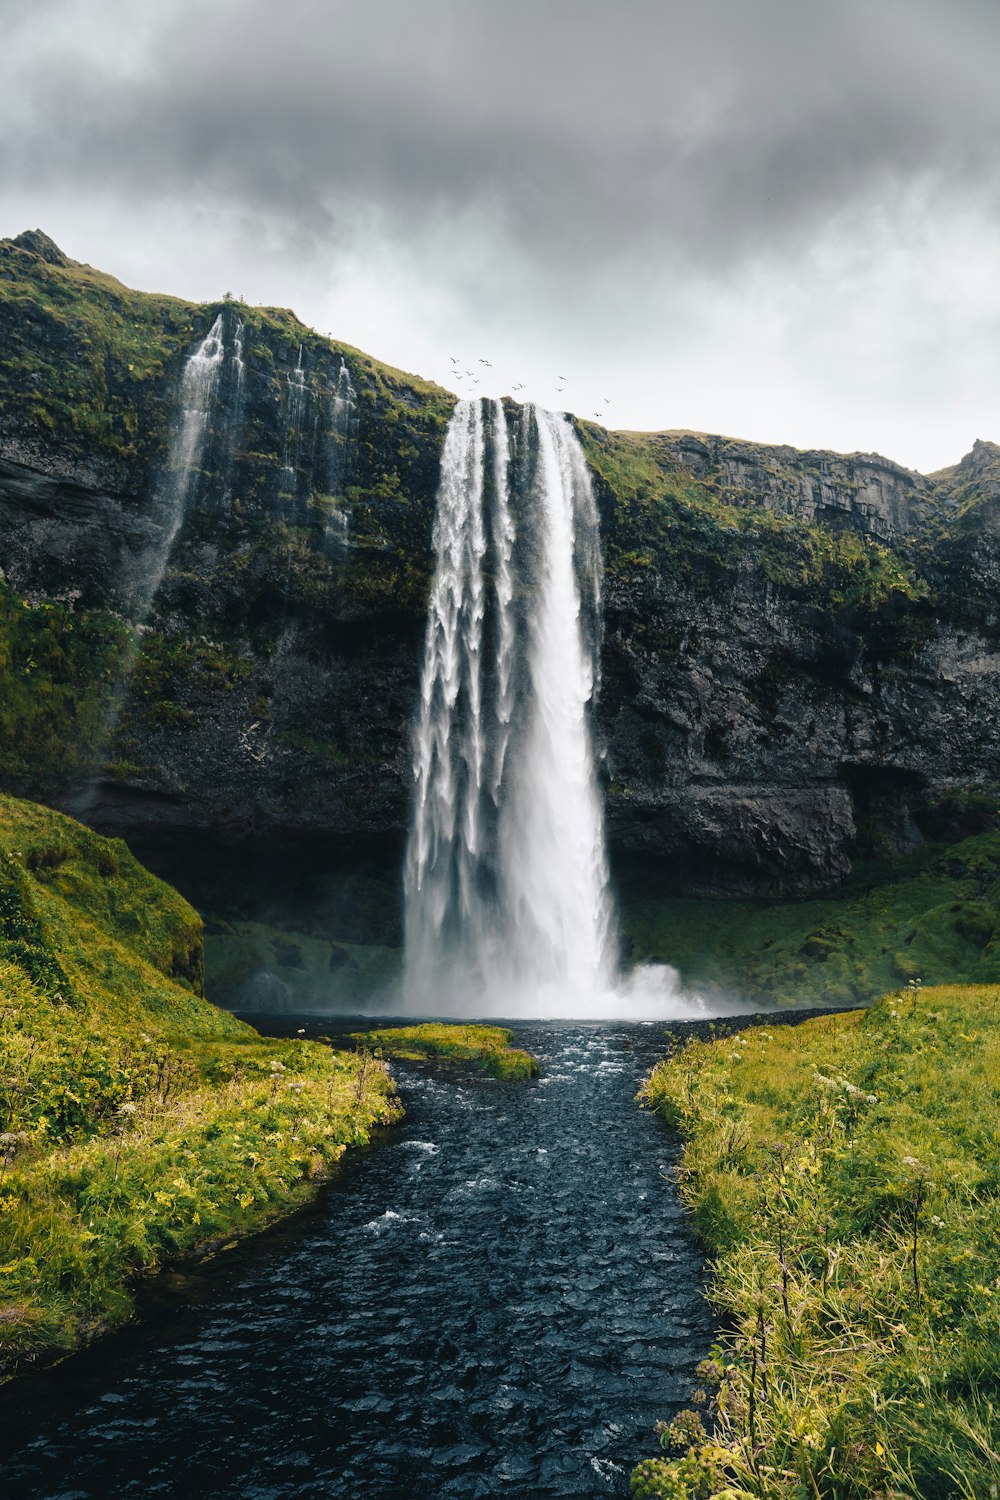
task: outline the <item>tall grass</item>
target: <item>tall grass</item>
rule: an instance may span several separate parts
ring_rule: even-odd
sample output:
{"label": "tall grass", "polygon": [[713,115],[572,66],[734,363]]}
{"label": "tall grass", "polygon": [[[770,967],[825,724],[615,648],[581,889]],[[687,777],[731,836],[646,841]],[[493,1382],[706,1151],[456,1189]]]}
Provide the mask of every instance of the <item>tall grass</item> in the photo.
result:
{"label": "tall grass", "polygon": [[924,990],[916,982],[864,1013],[823,1017],[794,1028],[754,1029],[711,1043],[695,1042],[654,1069],[640,1096],[686,1137],[678,1179],[699,1236],[714,1258],[709,1291],[723,1330],[689,1412],[659,1434],[669,1458],[647,1460],[633,1472],[632,1493],[643,1500],[753,1497],[757,1500],[871,1500],[875,1497],[981,1500],[997,1495],[1000,1477],[1000,988],[955,986]]}
{"label": "tall grass", "polygon": [[444,1063],[467,1063],[499,1079],[510,1081],[537,1076],[541,1072],[537,1060],[525,1050],[512,1047],[513,1034],[509,1029],[495,1026],[433,1022],[404,1027],[386,1028],[352,1035],[351,1040],[391,1057],[415,1060],[433,1059]]}

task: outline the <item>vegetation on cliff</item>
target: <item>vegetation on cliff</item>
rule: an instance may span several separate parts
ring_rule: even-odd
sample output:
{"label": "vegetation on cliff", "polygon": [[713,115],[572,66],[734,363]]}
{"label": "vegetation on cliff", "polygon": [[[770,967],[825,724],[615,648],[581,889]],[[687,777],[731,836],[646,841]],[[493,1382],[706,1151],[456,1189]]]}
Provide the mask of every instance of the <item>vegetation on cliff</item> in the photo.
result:
{"label": "vegetation on cliff", "polygon": [[[406,733],[416,691],[441,444],[455,396],[308,329],[287,309],[253,308],[230,296],[204,306],[129,290],[33,233],[0,243],[0,448],[16,475],[1,478],[0,786],[57,801],[93,779],[132,837],[150,807],[181,841],[198,901],[218,918],[217,969],[231,993],[273,964],[273,939],[250,926],[273,907],[269,898],[222,911],[196,889],[207,839],[232,848],[238,878],[251,839],[270,854],[300,836],[329,858],[382,860],[383,907],[370,964],[345,948],[371,940],[368,921],[344,923],[333,954],[297,945],[314,970],[338,961],[346,998],[362,998],[367,974],[385,975],[398,934],[398,860],[408,800]],[[613,432],[577,422],[597,489],[608,579],[598,736],[605,738],[611,854],[668,859],[680,845],[713,873],[734,866],[727,794],[767,784],[772,799],[747,813],[740,889],[814,889],[878,849],[866,832],[864,778],[906,819],[909,797],[989,775],[992,675],[987,669],[997,590],[989,518],[1000,450],[981,444],[953,471],[927,480],[867,455],[843,458],[686,434]],[[992,950],[983,877],[967,878],[961,853],[925,878],[923,855],[882,873],[866,865],[836,897],[791,905],[652,900],[652,875],[623,909],[634,956],[675,962],[689,980],[796,1003],[867,1000],[902,976],[991,978]],[[152,600],[140,595],[162,533],[155,510],[185,359],[219,316],[227,349],[206,441],[169,560]],[[786,786],[803,790],[803,807],[790,844],[774,811]],[[709,811],[689,825],[666,805],[696,786]],[[67,479],[63,490],[30,491],[38,469]],[[233,350],[239,324],[244,371],[237,395]],[[335,394],[346,371],[353,396],[347,414]],[[278,925],[309,928],[301,912],[283,911]],[[841,800],[824,823],[824,799],[833,789]],[[884,515],[868,492],[888,495]]]}
{"label": "vegetation on cliff", "polygon": [[[657,433],[610,432],[585,422],[577,427],[601,495],[607,535],[606,560],[609,571],[621,577],[651,568],[672,581],[701,592],[716,589],[720,575],[738,576],[751,556],[765,579],[788,594],[842,614],[873,615],[888,607],[895,612],[926,598],[930,588],[904,549],[848,526],[835,526],[794,513],[780,513],[767,504],[767,492],[735,494],[716,474],[695,475]],[[799,480],[804,456],[789,452],[800,464],[783,474],[770,453],[764,459],[772,485]]]}
{"label": "vegetation on cliff", "polygon": [[864,1005],[902,981],[1000,983],[1000,833],[989,830],[954,844],[935,844],[890,862],[861,862],[842,886],[814,898],[791,901],[691,899],[660,890],[648,877],[626,883],[621,906],[622,924],[636,962],[671,962],[691,988],[727,992],[764,1005]]}
{"label": "vegetation on cliff", "polygon": [[420,1061],[430,1060],[451,1064],[468,1064],[499,1079],[510,1081],[539,1076],[540,1067],[536,1059],[525,1050],[512,1047],[513,1032],[503,1027],[434,1022],[402,1027],[385,1028],[351,1034],[350,1040],[360,1046],[390,1057]]}
{"label": "vegetation on cliff", "polygon": [[677,1178],[698,1234],[714,1260],[709,1291],[724,1328],[717,1349],[703,1367],[694,1407],[661,1432],[662,1447],[675,1456],[643,1462],[633,1475],[632,1492],[642,1500],[868,1500],[875,1496],[979,1500],[993,1493],[1000,1473],[1000,1257],[1000,1174],[996,1149],[1000,1133],[1000,987],[925,989],[914,983],[865,1012],[819,1018],[793,1028],[757,1026],[709,1043],[694,1042],[653,1070],[641,1097],[686,1138]]}
{"label": "vegetation on cliff", "polygon": [[201,920],[180,896],[144,870],[120,841],[106,840],[48,809],[0,797],[0,1380],[40,1353],[71,1348],[131,1315],[136,1277],[169,1260],[247,1235],[308,1196],[350,1145],[365,1144],[373,1126],[396,1117],[393,1083],[381,1062],[298,1040],[271,1041],[201,998]]}

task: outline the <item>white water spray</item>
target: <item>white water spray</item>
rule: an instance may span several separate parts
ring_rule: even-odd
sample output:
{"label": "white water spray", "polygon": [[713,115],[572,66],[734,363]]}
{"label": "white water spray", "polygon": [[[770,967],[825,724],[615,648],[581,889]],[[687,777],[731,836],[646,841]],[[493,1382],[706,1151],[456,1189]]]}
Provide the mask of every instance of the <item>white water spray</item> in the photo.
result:
{"label": "white water spray", "polygon": [[[219,313],[206,335],[186,360],[180,383],[177,412],[173,425],[167,459],[154,495],[154,507],[159,519],[159,531],[151,548],[140,556],[140,571],[131,584],[133,622],[137,630],[126,647],[97,741],[98,754],[103,757],[117,729],[139,647],[140,635],[152,610],[201,471],[225,355],[223,315]],[[86,819],[94,804],[96,786],[89,785],[67,803],[79,817]],[[242,361],[242,323],[238,323],[239,338],[234,343],[234,357]]]}
{"label": "white water spray", "polygon": [[[583,640],[580,587],[575,562],[578,538],[585,527],[596,537],[596,509],[585,465],[573,463],[580,446],[564,418],[535,411],[537,454],[530,496],[538,527],[537,578],[527,646],[528,689],[524,706],[524,739],[511,768],[509,791],[503,802],[500,826],[500,864],[504,878],[507,928],[516,939],[508,978],[512,985],[526,986],[548,1006],[571,1003],[575,1014],[585,1014],[608,994],[611,981],[610,904],[601,807],[597,790],[589,720],[596,668]],[[590,558],[592,574],[599,574],[595,559]]]}
{"label": "white water spray", "polygon": [[142,574],[135,591],[138,596],[134,609],[135,622],[141,625],[148,616],[166,571],[175,541],[185,518],[192,492],[199,477],[225,355],[223,317],[220,313],[204,338],[187,359],[181,379],[177,413],[172,431],[168,456],[156,493],[155,505],[160,514],[160,532],[155,544],[145,556]]}
{"label": "white water spray", "polygon": [[494,502],[493,511],[493,540],[495,559],[495,587],[497,615],[495,737],[491,791],[494,802],[498,807],[511,730],[514,702],[514,658],[516,625],[513,606],[514,592],[512,561],[515,530],[510,506],[509,477],[510,454],[505,412],[501,401],[495,400],[492,405],[493,465]]}
{"label": "white water spray", "polygon": [[488,403],[466,400],[457,405],[445,439],[434,533],[435,569],[429,604],[414,751],[415,800],[405,872],[406,910],[404,1004],[409,1013],[591,1017],[705,1014],[700,1002],[680,996],[672,970],[646,971],[634,982],[619,979],[600,801],[589,720],[596,683],[601,567],[596,506],[582,448],[566,419],[535,408],[526,410],[513,442],[502,402]]}
{"label": "white water spray", "polygon": [[483,607],[483,424],[481,404],[465,400],[456,409],[445,440],[434,534],[436,566],[429,605],[421,683],[420,711],[414,747],[415,802],[406,870],[407,901],[406,928],[407,962],[417,985],[434,984],[442,961],[442,942],[447,942],[450,958],[471,942],[470,960],[484,923],[477,907],[476,867],[480,846],[482,766],[483,753],[481,663]]}
{"label": "white water spray", "polygon": [[241,411],[245,379],[244,346],[245,327],[241,319],[237,317],[234,328],[233,343],[233,358],[235,369],[234,415],[238,417]]}

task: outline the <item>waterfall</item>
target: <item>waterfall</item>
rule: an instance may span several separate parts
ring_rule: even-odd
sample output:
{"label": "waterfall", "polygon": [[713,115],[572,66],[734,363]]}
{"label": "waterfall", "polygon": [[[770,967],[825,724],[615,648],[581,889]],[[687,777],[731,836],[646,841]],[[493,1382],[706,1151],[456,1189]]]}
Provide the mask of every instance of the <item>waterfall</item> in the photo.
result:
{"label": "waterfall", "polygon": [[501,810],[499,855],[505,890],[510,982],[588,1007],[611,987],[610,903],[601,806],[596,781],[588,715],[595,685],[595,660],[584,639],[577,553],[583,550],[590,578],[599,577],[599,556],[587,555],[586,542],[596,548],[596,506],[578,441],[565,418],[535,410],[536,455],[530,499],[538,530],[539,546],[527,656],[527,691],[523,709],[523,744],[511,767],[511,784]]}
{"label": "waterfall", "polygon": [[225,357],[223,315],[219,313],[206,335],[188,357],[182,373],[167,458],[155,491],[153,507],[159,521],[159,530],[154,543],[140,558],[140,575],[133,583],[133,616],[137,624],[143,624],[150,611],[166,571],[172,551],[200,475]]}
{"label": "waterfall", "polygon": [[331,409],[333,430],[340,438],[346,438],[350,433],[356,405],[356,393],[351,380],[349,368],[341,356],[336,382],[331,384]]}
{"label": "waterfall", "polygon": [[234,415],[238,418],[241,413],[245,379],[244,344],[245,325],[241,319],[237,317],[234,328],[233,343],[233,358],[235,373]]}
{"label": "waterfall", "polygon": [[643,968],[624,979],[617,973],[617,943],[590,721],[599,677],[602,571],[597,507],[583,451],[567,418],[525,407],[511,432],[503,402],[462,400],[455,407],[443,448],[433,536],[435,563],[429,600],[413,747],[414,801],[404,874],[405,918],[404,1009],[413,1014],[654,1018],[706,1013],[700,999],[680,993],[673,969]]}
{"label": "waterfall", "polygon": [[[578,554],[582,539],[596,546],[596,515],[587,470],[566,419],[532,409],[513,448],[503,404],[460,401],[446,433],[434,529],[435,569],[429,602],[413,760],[415,796],[406,867],[405,1005],[414,1012],[586,1014],[607,993],[611,978],[610,910],[602,822],[588,722],[596,669],[582,629]],[[591,557],[588,578],[600,573]],[[512,496],[512,473],[521,492]]]}
{"label": "waterfall", "polygon": [[483,571],[484,533],[482,514],[484,436],[482,406],[465,400],[458,405],[445,438],[434,532],[436,564],[429,605],[420,688],[420,709],[414,744],[415,802],[407,860],[406,949],[413,980],[420,986],[436,983],[445,948],[449,958],[482,938],[484,918],[478,907],[476,870],[480,849],[483,752],[481,654],[484,601]]}
{"label": "waterfall", "polygon": [[[137,574],[130,579],[131,615],[136,630],[125,649],[96,743],[97,758],[104,758],[117,730],[139,647],[140,635],[152,610],[201,473],[216,405],[225,357],[224,314],[218,314],[208,332],[186,359],[181,377],[167,458],[154,491],[152,508],[159,524],[153,545],[137,558]],[[97,789],[92,783],[68,798],[68,808],[85,820],[93,809]],[[243,323],[238,321],[233,343],[233,357],[236,364],[236,393],[241,392]],[[225,423],[228,455],[231,421],[231,412]]]}
{"label": "waterfall", "polygon": [[236,449],[235,436],[242,426],[244,410],[246,370],[244,357],[245,347],[245,324],[237,315],[233,326],[232,349],[232,372],[226,419],[226,447],[223,470],[222,494],[226,504],[231,503],[233,495],[232,480]]}
{"label": "waterfall", "polygon": [[297,474],[307,400],[306,378],[303,363],[303,347],[300,342],[295,368],[287,372],[285,422],[281,475],[283,487],[290,486],[293,493],[297,487]]}
{"label": "waterfall", "polygon": [[326,459],[326,488],[331,500],[324,517],[324,545],[330,553],[343,555],[350,544],[348,515],[331,501],[333,497],[341,493],[346,471],[348,444],[354,434],[356,423],[357,397],[346,361],[341,357],[336,379],[331,379],[329,385],[329,417]]}
{"label": "waterfall", "polygon": [[510,735],[514,703],[514,680],[515,616],[513,607],[514,591],[512,560],[515,531],[510,506],[509,478],[510,452],[504,409],[501,401],[494,400],[492,408],[494,509],[493,514],[493,535],[497,624],[496,665],[495,737],[491,791],[494,802],[498,807]]}

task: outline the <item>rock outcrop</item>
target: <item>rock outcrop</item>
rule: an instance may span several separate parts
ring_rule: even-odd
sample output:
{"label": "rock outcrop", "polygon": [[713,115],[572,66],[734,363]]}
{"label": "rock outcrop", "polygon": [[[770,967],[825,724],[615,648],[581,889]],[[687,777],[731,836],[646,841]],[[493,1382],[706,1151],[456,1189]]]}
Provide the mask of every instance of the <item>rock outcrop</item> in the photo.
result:
{"label": "rock outcrop", "polygon": [[[384,907],[391,907],[410,794],[409,733],[417,684],[440,448],[453,396],[313,334],[286,312],[142,297],[24,237],[0,245],[0,337],[11,355],[0,375],[0,670],[0,779],[11,789],[62,803],[105,830],[126,835],[185,889],[227,848],[266,906],[269,866],[279,887],[287,859],[379,867]],[[925,478],[876,456],[808,452],[685,433],[613,434],[580,422],[601,512],[606,568],[603,674],[598,714],[613,862],[654,862],[690,891],[757,893],[803,892],[840,880],[859,852],[910,847],[967,794],[1000,786],[1000,448],[982,441],[952,470]],[[155,596],[140,602],[144,560],[162,545],[165,521],[158,496],[184,358],[220,316],[230,363],[201,465]]]}

